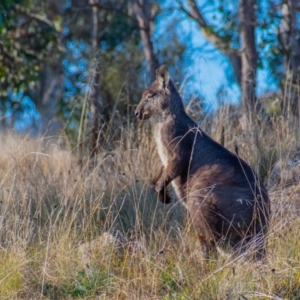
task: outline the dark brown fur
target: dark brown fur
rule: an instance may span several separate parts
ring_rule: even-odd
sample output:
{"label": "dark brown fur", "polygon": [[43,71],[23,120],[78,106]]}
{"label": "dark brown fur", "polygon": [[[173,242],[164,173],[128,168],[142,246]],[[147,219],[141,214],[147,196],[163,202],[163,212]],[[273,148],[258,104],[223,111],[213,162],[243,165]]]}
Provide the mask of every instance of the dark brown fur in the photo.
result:
{"label": "dark brown fur", "polygon": [[136,110],[136,116],[140,119],[146,119],[157,115],[156,132],[156,141],[159,154],[162,161],[163,167],[152,183],[162,202],[170,203],[171,199],[167,191],[167,186],[172,183],[179,198],[185,203],[202,246],[206,251],[218,245],[228,245],[238,250],[254,241],[256,256],[261,257],[264,253],[264,237],[267,231],[270,209],[270,204],[266,189],[248,164],[237,156],[213,140],[200,129],[197,125],[185,112],[181,98],[170,78],[166,67],[162,66],[157,71],[157,78],[150,87],[146,89]]}

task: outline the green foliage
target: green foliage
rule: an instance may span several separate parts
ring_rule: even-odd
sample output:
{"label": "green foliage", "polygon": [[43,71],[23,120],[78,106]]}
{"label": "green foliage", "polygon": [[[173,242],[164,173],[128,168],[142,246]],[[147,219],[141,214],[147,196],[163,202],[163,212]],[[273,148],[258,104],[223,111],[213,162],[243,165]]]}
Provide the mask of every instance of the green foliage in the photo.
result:
{"label": "green foliage", "polygon": [[58,52],[58,38],[56,29],[52,22],[45,17],[45,13],[41,12],[36,0],[20,0],[18,1],[1,1],[0,6],[0,38],[1,42],[0,47],[0,81],[1,87],[0,92],[0,96],[5,98],[12,94],[23,92],[34,87],[38,79],[40,73],[46,63]]}
{"label": "green foliage", "polygon": [[234,3],[237,1],[233,1],[229,4],[228,1],[218,0],[214,2],[215,11],[213,14],[213,21],[212,25],[210,25],[208,30],[212,33],[217,34],[221,39],[227,49],[234,49],[238,50],[240,46],[240,43],[238,31],[239,26],[238,9],[238,3]]}
{"label": "green foliage", "polygon": [[92,269],[87,271],[81,271],[77,273],[76,278],[73,282],[68,282],[63,285],[59,287],[51,284],[46,284],[44,290],[44,296],[58,299],[59,298],[71,297],[71,299],[79,299],[101,295],[105,290],[109,288],[112,283],[112,277],[107,269],[97,269],[96,267],[92,267]]}
{"label": "green foliage", "polygon": [[110,275],[108,270],[104,269],[92,269],[88,275],[87,272],[83,271],[79,272],[77,276],[77,280],[73,283],[73,287],[71,289],[71,295],[74,296],[83,296],[96,295],[102,292],[110,283],[112,279],[111,275]]}

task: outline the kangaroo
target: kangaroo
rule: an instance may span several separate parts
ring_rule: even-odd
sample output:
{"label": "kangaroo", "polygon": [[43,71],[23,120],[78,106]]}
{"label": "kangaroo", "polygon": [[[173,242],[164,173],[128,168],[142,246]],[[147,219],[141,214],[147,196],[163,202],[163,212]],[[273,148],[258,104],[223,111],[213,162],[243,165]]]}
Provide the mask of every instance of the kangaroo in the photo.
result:
{"label": "kangaroo", "polygon": [[149,88],[145,90],[135,112],[137,119],[144,120],[156,115],[155,132],[155,139],[158,151],[162,164],[162,168],[152,182],[152,186],[158,195],[160,201],[166,204],[171,202],[171,198],[167,190],[168,184],[172,184],[177,195],[187,208],[194,228],[198,236],[202,250],[208,257],[211,250],[215,251],[218,246],[228,246],[239,253],[247,249],[250,245],[254,245],[255,258],[262,259],[265,254],[264,238],[268,228],[270,209],[270,203],[266,189],[249,165],[243,160],[212,139],[186,114],[182,100],[169,75],[167,68],[164,64],[156,72],[156,79]]}

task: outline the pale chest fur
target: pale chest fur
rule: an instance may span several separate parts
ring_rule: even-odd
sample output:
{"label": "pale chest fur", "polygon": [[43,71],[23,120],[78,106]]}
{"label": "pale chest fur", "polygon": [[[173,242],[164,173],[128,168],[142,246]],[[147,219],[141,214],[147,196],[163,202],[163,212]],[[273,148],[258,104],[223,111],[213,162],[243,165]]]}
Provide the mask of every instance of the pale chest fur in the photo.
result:
{"label": "pale chest fur", "polygon": [[157,150],[162,163],[165,168],[167,165],[168,159],[168,155],[167,150],[164,145],[162,139],[162,133],[161,135],[162,127],[163,123],[160,123],[156,126],[155,131],[155,138]]}
{"label": "pale chest fur", "polygon": [[[163,123],[160,123],[156,126],[155,131],[155,138],[157,150],[162,163],[165,169],[168,163],[168,152],[162,140],[162,129]],[[171,183],[179,199],[182,199],[183,197],[182,189],[180,185],[177,180],[173,180]]]}

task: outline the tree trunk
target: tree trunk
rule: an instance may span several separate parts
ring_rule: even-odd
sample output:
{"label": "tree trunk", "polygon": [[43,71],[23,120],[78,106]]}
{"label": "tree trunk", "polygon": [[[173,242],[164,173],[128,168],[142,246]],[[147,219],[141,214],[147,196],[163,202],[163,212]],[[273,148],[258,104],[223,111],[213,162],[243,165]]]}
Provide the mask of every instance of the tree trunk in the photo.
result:
{"label": "tree trunk", "polygon": [[91,64],[92,71],[90,85],[90,90],[89,99],[91,108],[92,120],[92,125],[90,147],[90,157],[92,158],[96,156],[99,150],[99,139],[101,119],[102,114],[101,109],[101,93],[99,85],[100,75],[98,56],[99,46],[98,9],[97,5],[100,0],[89,0],[89,3],[92,7],[92,19],[93,23],[92,44],[92,66]]}
{"label": "tree trunk", "polygon": [[150,8],[148,0],[138,0],[133,3],[132,8],[137,20],[140,31],[141,37],[143,44],[144,53],[148,64],[150,75],[151,81],[154,81],[156,77],[156,71],[159,67],[159,63],[157,58],[154,52],[153,44],[151,39],[153,27],[153,18],[150,14]]}
{"label": "tree trunk", "polygon": [[297,26],[297,14],[299,10],[300,5],[298,0],[284,0],[282,7],[282,19],[279,30],[279,40],[283,53],[284,58],[283,65],[285,75],[283,86],[282,84],[284,97],[282,105],[283,110],[284,114],[289,114],[289,112],[296,115],[300,114],[299,96],[300,76],[300,30]]}
{"label": "tree trunk", "polygon": [[57,61],[54,61],[42,71],[40,81],[37,90],[32,92],[31,96],[35,98],[34,102],[35,102],[41,118],[40,126],[38,132],[39,135],[55,135],[62,127],[62,125],[56,117],[58,110],[58,105],[59,101],[62,96],[63,92],[62,84],[63,80],[63,76],[61,60],[58,59]]}
{"label": "tree trunk", "polygon": [[[29,91],[29,95],[35,104],[40,116],[40,122],[38,130],[38,135],[52,136],[57,134],[59,130],[63,128],[62,122],[58,119],[57,114],[59,110],[59,102],[63,95],[63,84],[64,78],[62,62],[62,58],[60,54],[51,55],[51,60],[45,65],[40,74],[40,78],[36,90]],[[47,18],[44,20],[53,20],[57,15],[61,16],[63,11],[63,6],[60,0],[49,0],[47,3]],[[59,36],[58,38],[61,44],[63,44],[63,35],[58,30]]]}
{"label": "tree trunk", "polygon": [[257,60],[258,57],[256,48],[255,37],[255,31],[256,21],[255,10],[256,0],[240,0],[239,14],[240,24],[240,34],[242,49],[241,53],[242,65],[242,78],[241,82],[242,96],[242,101],[244,112],[248,113],[259,109],[259,108],[256,102],[256,82]]}

